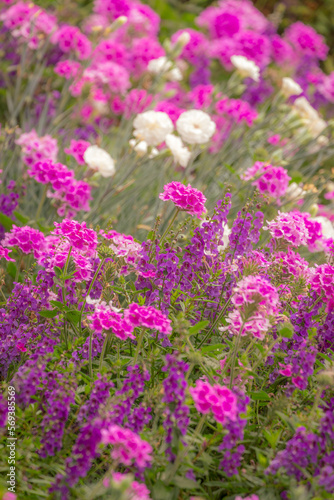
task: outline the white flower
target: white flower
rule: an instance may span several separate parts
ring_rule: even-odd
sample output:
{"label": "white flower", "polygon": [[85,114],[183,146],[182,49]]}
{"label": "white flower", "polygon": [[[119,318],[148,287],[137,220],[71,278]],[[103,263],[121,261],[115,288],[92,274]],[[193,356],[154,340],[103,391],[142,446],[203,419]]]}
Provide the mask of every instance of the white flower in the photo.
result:
{"label": "white flower", "polygon": [[283,93],[285,97],[295,96],[300,95],[303,91],[299,84],[297,83],[292,79],[288,77],[284,77],[282,81],[282,93]]}
{"label": "white flower", "polygon": [[144,140],[148,145],[155,146],[161,144],[165,139],[168,134],[172,133],[173,129],[174,129],[172,121],[166,113],[154,111],[147,111],[138,115],[134,120],[133,124],[135,129],[134,134],[135,137],[140,140]]}
{"label": "white flower", "polygon": [[294,182],[292,182],[288,187],[286,191],[285,195],[288,200],[295,200],[302,199],[305,195],[307,192],[303,190],[301,186]]}
{"label": "white flower", "polygon": [[84,154],[84,159],[86,163],[92,170],[96,170],[100,173],[102,177],[110,177],[114,175],[116,171],[114,161],[108,153],[103,149],[95,145],[89,146],[86,150]]}
{"label": "white flower", "polygon": [[156,59],[153,59],[149,61],[148,65],[148,69],[151,73],[156,74],[164,73],[165,72],[169,70],[172,66],[172,62],[167,60],[167,57],[163,56]]}
{"label": "white flower", "polygon": [[181,114],[176,123],[176,127],[178,132],[181,136],[184,141],[190,144],[200,144],[207,143],[213,135],[216,129],[215,123],[213,122],[208,114],[200,110],[191,110],[185,112]]}
{"label": "white flower", "polygon": [[182,73],[178,67],[172,68],[172,62],[167,60],[168,59],[164,56],[149,61],[148,66],[148,70],[153,74],[164,74],[167,80],[174,81],[178,81],[182,80]]}
{"label": "white flower", "polygon": [[322,228],[322,233],[324,237],[324,238],[329,239],[329,238],[334,239],[334,230],[332,222],[327,218],[323,216],[318,216],[312,219],[312,220],[320,223]]}
{"label": "white flower", "polygon": [[316,120],[320,117],[319,116],[316,110],[313,108],[305,97],[300,97],[296,99],[294,103],[294,107],[298,113],[301,117],[307,120]]}
{"label": "white flower", "polygon": [[260,77],[260,70],[258,66],[252,61],[243,56],[234,55],[232,56],[231,57],[231,62],[236,68],[239,74],[243,77],[249,77],[253,79],[254,81],[258,82]]}
{"label": "white flower", "polygon": [[184,169],[188,164],[189,160],[191,156],[191,153],[187,147],[183,146],[182,140],[178,137],[174,135],[170,134],[166,136],[166,144],[171,151],[173,155],[175,162],[180,164]]}
{"label": "white flower", "polygon": [[[131,139],[129,142],[130,146],[137,152],[138,156],[144,156],[148,151],[148,144],[144,141],[139,141],[139,142],[135,139]],[[153,158],[159,154],[159,152],[156,148],[152,148],[150,154],[149,153],[149,158]]]}
{"label": "white flower", "polygon": [[[297,112],[303,119],[306,126],[313,137],[318,137],[321,133],[327,126],[327,124],[319,115],[317,111],[313,108],[305,97],[298,97],[294,103],[294,107]],[[321,140],[325,143],[326,141]]]}

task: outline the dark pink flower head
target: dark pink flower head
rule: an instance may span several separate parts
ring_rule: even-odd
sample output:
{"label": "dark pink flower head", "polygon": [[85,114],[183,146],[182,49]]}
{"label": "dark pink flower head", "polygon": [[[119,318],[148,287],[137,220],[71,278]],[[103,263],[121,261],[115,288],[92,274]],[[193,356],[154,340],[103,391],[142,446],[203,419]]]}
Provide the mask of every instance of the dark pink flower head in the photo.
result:
{"label": "dark pink flower head", "polygon": [[291,178],[288,175],[287,171],[282,167],[277,167],[261,162],[256,162],[252,167],[248,168],[243,176],[245,180],[256,179],[251,183],[258,189],[261,194],[264,194],[276,199],[279,203],[280,197],[284,196],[288,188],[289,182]]}
{"label": "dark pink flower head", "polygon": [[43,250],[45,245],[45,238],[42,232],[28,226],[20,227],[13,225],[10,232],[6,233],[4,238],[1,243],[3,247],[18,247],[24,254],[33,253],[35,257],[36,259]]}
{"label": "dark pink flower head", "polygon": [[[262,339],[267,330],[270,328],[269,316],[274,315],[278,313],[279,297],[276,288],[265,278],[261,276],[253,276],[251,275],[238,282],[234,290],[232,298],[232,302],[235,307],[229,314],[227,319],[230,325],[228,329],[235,335],[239,334],[243,336],[251,334],[255,337]],[[249,306],[253,306],[249,313]]]}
{"label": "dark pink flower head", "polygon": [[84,165],[85,163],[83,156],[87,148],[91,145],[88,141],[80,140],[71,140],[70,147],[65,149],[64,148],[64,152],[68,154],[73,156],[75,158],[79,165]]}
{"label": "dark pink flower head", "polygon": [[104,331],[110,331],[117,337],[122,340],[127,340],[128,338],[135,339],[135,337],[133,334],[134,327],[122,314],[113,308],[111,304],[107,305],[107,304],[103,302],[96,305],[95,310],[92,315],[87,318],[91,323],[91,328],[96,332],[101,333]]}
{"label": "dark pink flower head", "polygon": [[221,423],[223,423],[227,420],[235,421],[238,413],[237,404],[237,397],[231,390],[224,386],[220,386],[219,384],[215,384],[212,386],[207,382],[202,380],[198,380],[195,387],[189,389],[195,403],[196,408],[200,413],[207,414],[211,412],[216,420]]}
{"label": "dark pink flower head", "polygon": [[334,266],[328,264],[319,265],[315,270],[313,277],[311,281],[311,288],[316,291],[319,295],[323,295],[325,301],[328,305],[328,307],[331,311],[334,307]]}
{"label": "dark pink flower head", "polygon": [[74,220],[65,219],[60,223],[55,222],[54,224],[56,228],[51,234],[60,235],[66,238],[69,242],[71,246],[80,251],[84,254],[88,256],[93,256],[95,255],[98,242],[96,233],[93,229],[87,228],[85,222],[80,223]]}
{"label": "dark pink flower head", "polygon": [[293,45],[297,53],[303,56],[304,55],[316,58],[322,60],[326,59],[329,48],[324,42],[324,38],[320,35],[310,26],[306,25],[299,21],[289,26],[285,33],[285,39]]}
{"label": "dark pink flower head", "polygon": [[119,462],[126,466],[135,466],[141,471],[150,466],[152,462],[152,448],[149,443],[141,439],[139,435],[128,429],[115,425],[110,425],[110,426],[102,430],[102,442],[105,444],[111,444],[113,448],[111,456],[114,460]]}
{"label": "dark pink flower head", "polygon": [[168,335],[172,333],[171,321],[160,311],[151,306],[142,306],[136,303],[131,303],[128,309],[124,311],[124,317],[135,327],[144,327],[152,329],[157,330],[162,333]]}
{"label": "dark pink flower head", "polygon": [[5,259],[6,261],[10,261],[15,262],[15,259],[10,258],[9,254],[9,250],[1,245],[0,246],[0,259]]}
{"label": "dark pink flower head", "polygon": [[191,215],[195,215],[201,220],[202,215],[206,210],[205,205],[206,199],[202,192],[196,189],[197,188],[192,188],[190,184],[186,186],[179,182],[172,182],[165,185],[164,188],[164,192],[159,195],[159,198],[164,201],[172,201],[180,210],[185,211]]}

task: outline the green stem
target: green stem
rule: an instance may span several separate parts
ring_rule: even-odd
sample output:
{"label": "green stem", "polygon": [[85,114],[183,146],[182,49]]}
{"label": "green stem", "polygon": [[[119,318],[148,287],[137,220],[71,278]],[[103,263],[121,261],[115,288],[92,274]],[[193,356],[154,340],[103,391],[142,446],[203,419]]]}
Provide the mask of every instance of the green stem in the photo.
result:
{"label": "green stem", "polygon": [[244,327],[244,323],[242,323],[242,325],[239,331],[237,336],[236,343],[232,358],[231,372],[230,377],[230,382],[229,386],[231,390],[232,387],[234,378],[235,364],[237,354],[239,346],[240,341],[241,333]]}
{"label": "green stem", "polygon": [[145,331],[145,327],[143,327],[140,333],[137,343],[134,359],[134,364],[136,364],[139,354],[142,344],[144,336]]}
{"label": "green stem", "polygon": [[170,221],[165,231],[160,239],[160,246],[161,244],[165,238],[169,231],[177,216],[180,211],[180,209],[176,208],[176,209],[173,216]]}
{"label": "green stem", "polygon": [[87,297],[89,296],[97,277],[100,271],[105,260],[105,258],[103,258],[100,263],[98,267],[90,284],[89,288],[85,297],[83,303],[80,313],[79,322],[79,326],[82,331],[82,327],[81,325],[82,321],[82,317],[86,304]]}
{"label": "green stem", "polygon": [[93,374],[92,357],[92,331],[90,332],[89,345],[89,374],[91,379],[93,378]]}
{"label": "green stem", "polygon": [[101,373],[104,358],[106,350],[110,335],[111,334],[107,333],[104,341],[102,351],[100,356],[99,369]]}

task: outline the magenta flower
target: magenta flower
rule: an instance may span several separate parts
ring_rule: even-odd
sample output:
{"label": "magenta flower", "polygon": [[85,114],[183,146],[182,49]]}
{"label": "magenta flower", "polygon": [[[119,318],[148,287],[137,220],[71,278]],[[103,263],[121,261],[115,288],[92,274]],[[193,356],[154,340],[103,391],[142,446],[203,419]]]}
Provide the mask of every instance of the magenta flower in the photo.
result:
{"label": "magenta flower", "polygon": [[255,179],[251,184],[258,189],[260,193],[275,198],[279,203],[280,197],[284,196],[288,188],[290,178],[286,170],[282,167],[277,167],[261,162],[256,162],[252,167],[248,168],[243,176],[245,180]]}
{"label": "magenta flower", "polygon": [[135,303],[131,303],[128,308],[125,312],[125,318],[135,327],[141,327],[141,326],[152,329],[157,330],[162,333],[168,335],[172,333],[171,322],[162,312],[158,310],[151,306],[141,306]]}
{"label": "magenta flower", "polygon": [[6,261],[10,261],[15,262],[15,259],[10,258],[9,254],[9,250],[0,245],[0,259],[4,258]]}
{"label": "magenta flower", "polygon": [[196,189],[191,187],[189,183],[188,186],[186,186],[179,182],[172,182],[165,185],[164,188],[164,192],[159,195],[159,198],[164,201],[171,200],[180,210],[185,211],[191,215],[196,215],[200,220],[202,215],[206,210],[205,205],[206,199],[202,192]]}
{"label": "magenta flower", "polygon": [[128,429],[123,428],[117,425],[111,425],[107,428],[102,430],[102,442],[105,444],[110,444],[114,447],[110,455],[114,459],[127,466],[135,465],[138,469],[143,470],[147,467],[150,467],[152,460],[152,448],[150,444],[140,438],[140,436]]}
{"label": "magenta flower", "polygon": [[28,226],[20,227],[13,225],[10,232],[6,233],[4,238],[1,242],[3,247],[18,247],[24,254],[33,253],[35,257],[36,259],[43,250],[45,245],[45,238],[42,232]]}
{"label": "magenta flower", "polygon": [[200,413],[207,414],[211,412],[216,420],[221,423],[225,423],[226,419],[234,421],[237,417],[238,412],[237,405],[237,398],[233,392],[228,388],[215,383],[212,387],[208,382],[198,380],[195,387],[189,389],[195,403],[196,408]]}
{"label": "magenta flower", "polygon": [[91,321],[91,328],[98,333],[100,333],[104,330],[107,331],[111,331],[114,335],[122,340],[126,340],[128,338],[135,339],[135,336],[133,334],[134,327],[127,318],[123,317],[123,315],[118,312],[113,308],[105,303],[101,303],[96,306],[95,310],[92,315],[88,316],[87,320]]}
{"label": "magenta flower", "polygon": [[96,232],[92,229],[86,227],[86,222],[80,223],[73,220],[65,219],[60,223],[55,222],[54,224],[56,228],[51,234],[60,235],[66,238],[69,242],[71,246],[80,251],[88,256],[94,256],[97,246],[97,236]]}

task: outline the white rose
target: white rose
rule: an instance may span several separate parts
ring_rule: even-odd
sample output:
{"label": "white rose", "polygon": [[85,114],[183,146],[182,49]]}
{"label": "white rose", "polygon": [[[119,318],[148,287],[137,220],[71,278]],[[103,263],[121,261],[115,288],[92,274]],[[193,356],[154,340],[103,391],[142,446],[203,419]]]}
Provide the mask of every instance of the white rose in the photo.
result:
{"label": "white rose", "polygon": [[135,137],[140,140],[144,140],[148,145],[155,146],[161,144],[165,139],[167,135],[172,133],[174,128],[173,124],[171,120],[167,114],[163,112],[151,111],[146,111],[146,112],[139,114],[134,120],[133,124],[135,129],[134,134]]}
{"label": "white rose", "polygon": [[207,143],[213,135],[216,129],[215,123],[213,122],[208,114],[200,110],[191,110],[185,112],[181,114],[176,123],[176,127],[178,132],[184,141],[190,144],[200,144]]}
{"label": "white rose", "polygon": [[314,218],[313,219],[313,220],[319,222],[321,225],[322,229],[322,233],[324,237],[324,238],[328,239],[330,238],[334,239],[334,230],[332,222],[330,220],[323,216],[318,216]]}
{"label": "white rose", "polygon": [[299,84],[297,83],[292,79],[288,77],[284,77],[282,81],[282,93],[283,93],[285,97],[300,95],[303,91]]}
{"label": "white rose", "polygon": [[223,251],[228,246],[229,242],[229,237],[231,233],[231,229],[229,228],[227,224],[225,224],[224,227],[224,232],[223,237],[221,241],[224,244],[218,246],[218,251]]}
{"label": "white rose", "polygon": [[89,146],[86,150],[84,154],[84,159],[86,163],[92,170],[96,170],[100,173],[102,177],[110,177],[114,175],[116,171],[114,161],[108,153],[103,149],[95,145]]}
{"label": "white rose", "polygon": [[184,169],[188,164],[189,160],[191,156],[191,153],[188,148],[184,147],[181,138],[171,134],[166,136],[166,144],[171,151],[173,155],[175,162],[180,164]]}
{"label": "white rose", "polygon": [[[318,113],[311,105],[305,97],[301,97],[296,99],[294,103],[294,107],[297,112],[303,119],[306,126],[313,137],[318,137],[321,133],[327,126],[327,123],[320,117]],[[327,137],[323,137],[320,141],[320,146],[322,142],[325,145]]]}
{"label": "white rose", "polygon": [[258,82],[260,77],[260,70],[258,66],[252,61],[243,56],[234,55],[232,56],[231,57],[231,62],[235,67],[240,75],[243,77],[249,77],[253,79],[254,81]]}

